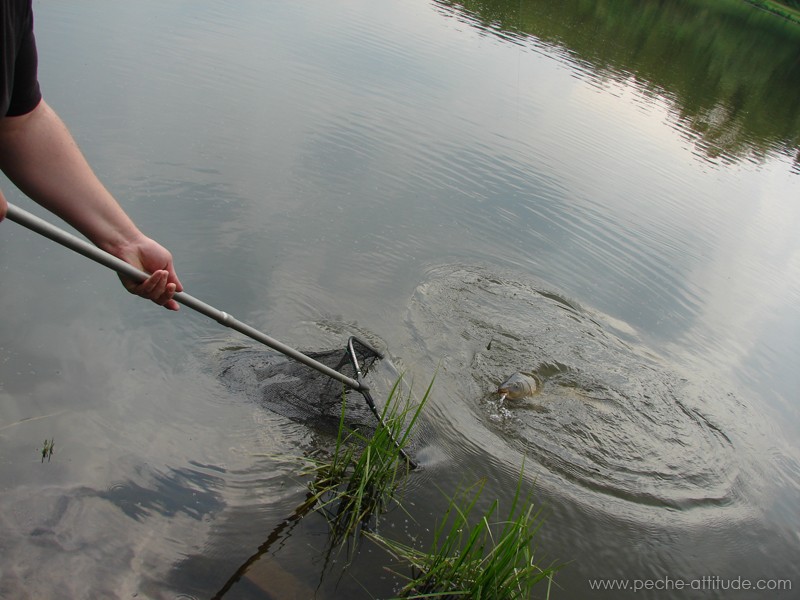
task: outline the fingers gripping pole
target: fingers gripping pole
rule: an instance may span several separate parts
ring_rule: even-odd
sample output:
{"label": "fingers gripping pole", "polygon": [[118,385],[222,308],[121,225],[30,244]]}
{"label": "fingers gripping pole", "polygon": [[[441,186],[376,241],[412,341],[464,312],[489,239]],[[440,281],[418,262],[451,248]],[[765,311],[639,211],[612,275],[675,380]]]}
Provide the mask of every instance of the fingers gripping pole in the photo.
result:
{"label": "fingers gripping pole", "polygon": [[[178,302],[226,326],[239,332],[340,382],[357,391],[366,391],[370,388],[362,381],[356,381],[236,319],[230,315],[184,292],[178,292],[172,297]],[[7,216],[11,220],[135,281],[141,282],[149,278],[147,274],[122,260],[38,217],[14,205],[9,202]]]}

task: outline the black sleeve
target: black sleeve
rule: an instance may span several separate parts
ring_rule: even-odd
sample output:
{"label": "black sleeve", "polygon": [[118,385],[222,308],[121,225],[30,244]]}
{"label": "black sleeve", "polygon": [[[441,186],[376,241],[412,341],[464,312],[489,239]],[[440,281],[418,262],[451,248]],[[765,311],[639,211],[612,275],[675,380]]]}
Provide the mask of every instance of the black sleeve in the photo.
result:
{"label": "black sleeve", "polygon": [[2,60],[0,64],[0,115],[16,116],[28,113],[36,107],[42,98],[38,80],[38,58],[33,28],[33,15],[30,0],[7,0],[0,3],[0,17],[3,21],[2,26]]}

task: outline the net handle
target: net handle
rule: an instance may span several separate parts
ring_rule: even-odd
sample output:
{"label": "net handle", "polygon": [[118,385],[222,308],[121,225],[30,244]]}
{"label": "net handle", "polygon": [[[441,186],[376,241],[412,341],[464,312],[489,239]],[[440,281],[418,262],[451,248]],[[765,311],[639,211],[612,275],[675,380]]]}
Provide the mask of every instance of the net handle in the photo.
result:
{"label": "net handle", "polygon": [[[363,393],[369,391],[369,386],[361,380],[356,380],[348,377],[289,346],[242,322],[228,314],[184,292],[178,292],[172,297],[179,303],[253,339],[330,377],[337,380],[351,388]],[[148,274],[95,246],[8,202],[7,218],[13,221],[126,277],[138,282],[148,279]]]}

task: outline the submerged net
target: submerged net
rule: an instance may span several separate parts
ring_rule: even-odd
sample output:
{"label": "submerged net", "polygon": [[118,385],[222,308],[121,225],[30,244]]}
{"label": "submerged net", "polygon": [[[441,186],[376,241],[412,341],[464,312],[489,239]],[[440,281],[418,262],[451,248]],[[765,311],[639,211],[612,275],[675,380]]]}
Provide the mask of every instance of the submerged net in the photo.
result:
{"label": "submerged net", "polygon": [[[249,348],[226,351],[223,356],[220,376],[227,386],[263,404],[265,408],[295,421],[308,424],[317,429],[329,430],[337,428],[341,415],[343,396],[346,402],[345,421],[349,427],[361,430],[373,430],[381,424],[368,405],[368,400],[363,394],[316,370],[281,354],[266,350]],[[352,354],[366,380],[382,356],[378,351],[357,338],[352,338],[349,346],[344,349],[304,353],[309,357],[353,379],[357,379],[356,367]]]}
{"label": "submerged net", "polygon": [[[233,389],[243,392],[272,411],[294,421],[308,424],[317,431],[334,434],[338,432],[343,417],[347,429],[357,430],[366,438],[371,437],[377,428],[382,428],[410,466],[415,469],[417,465],[407,452],[413,441],[408,435],[414,418],[409,406],[410,395],[398,394],[392,401],[392,407],[376,404],[369,389],[355,390],[329,375],[281,354],[260,350],[240,349],[226,353],[220,377]],[[320,352],[306,352],[305,357],[310,358],[351,379],[372,386],[369,375],[383,358],[382,354],[358,338],[351,337],[345,349]],[[391,381],[383,380],[380,387],[385,393],[401,383],[395,372]],[[387,420],[394,422],[388,426],[384,419],[384,409],[387,409]]]}

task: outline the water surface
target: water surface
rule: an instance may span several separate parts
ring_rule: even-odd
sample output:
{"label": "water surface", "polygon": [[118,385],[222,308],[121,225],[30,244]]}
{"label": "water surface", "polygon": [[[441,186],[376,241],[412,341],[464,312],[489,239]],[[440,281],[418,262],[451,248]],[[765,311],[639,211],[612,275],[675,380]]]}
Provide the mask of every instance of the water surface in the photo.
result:
{"label": "water surface", "polygon": [[[408,478],[407,502],[414,524],[399,510],[387,516],[385,531],[424,542],[454,489],[487,477],[486,500],[510,501],[521,466],[549,515],[537,544],[547,559],[569,561],[554,597],[587,597],[591,578],[794,578],[800,545],[797,374],[800,333],[800,279],[796,29],[743,3],[647,2],[388,2],[101,3],[86,1],[35,4],[43,91],[68,125],[99,175],[145,232],[169,246],[187,291],[303,350],[339,349],[353,332],[381,346],[420,393],[437,373],[417,453],[425,468]],[[8,222],[0,225],[0,407],[0,595],[16,598],[61,597],[262,597],[314,590],[318,598],[390,596],[398,582],[383,569],[392,559],[366,545],[346,571],[325,553],[326,525],[316,514],[293,519],[306,491],[287,455],[303,454],[325,442],[326,430],[276,410],[222,376],[225,364],[245,367],[264,352],[200,315],[166,313],[127,295],[112,275]],[[516,370],[534,371],[543,381],[542,392],[527,404],[499,406],[493,388]],[[9,200],[41,213],[5,182]],[[56,440],[53,458],[40,462],[44,439]],[[250,363],[232,358],[245,345]]]}

